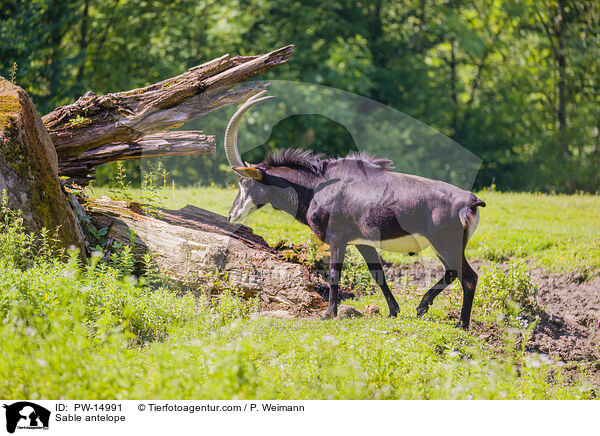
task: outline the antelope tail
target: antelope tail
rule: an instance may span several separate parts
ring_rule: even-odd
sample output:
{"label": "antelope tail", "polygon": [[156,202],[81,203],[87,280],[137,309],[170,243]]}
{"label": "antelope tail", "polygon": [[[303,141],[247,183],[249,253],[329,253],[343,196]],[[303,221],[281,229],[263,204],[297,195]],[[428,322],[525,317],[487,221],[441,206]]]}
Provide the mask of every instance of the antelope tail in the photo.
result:
{"label": "antelope tail", "polygon": [[466,230],[470,228],[474,223],[476,216],[478,207],[485,207],[486,203],[472,194],[469,204],[463,207],[459,212],[459,218],[464,229]]}

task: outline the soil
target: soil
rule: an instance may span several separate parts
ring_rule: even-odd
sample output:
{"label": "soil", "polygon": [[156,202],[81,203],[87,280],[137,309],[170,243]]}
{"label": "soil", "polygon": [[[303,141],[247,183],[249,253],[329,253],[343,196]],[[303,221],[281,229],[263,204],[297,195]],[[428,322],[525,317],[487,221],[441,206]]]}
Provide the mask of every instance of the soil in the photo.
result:
{"label": "soil", "polygon": [[[583,369],[593,383],[600,386],[600,275],[587,280],[581,273],[571,272],[561,274],[549,273],[539,268],[530,268],[532,281],[539,287],[537,301],[543,310],[540,321],[536,327],[527,346],[530,351],[543,353],[567,363],[577,363],[569,365],[576,371]],[[422,290],[427,288],[427,283],[433,283],[443,275],[443,269],[439,263],[434,261],[424,261],[406,265],[388,264],[384,267],[388,280],[397,282],[401,276],[408,276]],[[494,344],[501,344],[501,326],[487,326],[472,320],[471,330],[482,338]],[[450,319],[458,319],[459,313],[458,307],[447,314]],[[479,262],[470,262],[477,271],[483,263]]]}
{"label": "soil", "polygon": [[542,352],[559,356],[566,361],[577,361],[582,360],[595,362],[600,370],[600,276],[588,281],[583,281],[580,274],[575,273],[559,274],[549,274],[535,268],[532,272],[532,280],[540,286],[538,301],[544,309],[544,315],[532,338],[532,347]]}

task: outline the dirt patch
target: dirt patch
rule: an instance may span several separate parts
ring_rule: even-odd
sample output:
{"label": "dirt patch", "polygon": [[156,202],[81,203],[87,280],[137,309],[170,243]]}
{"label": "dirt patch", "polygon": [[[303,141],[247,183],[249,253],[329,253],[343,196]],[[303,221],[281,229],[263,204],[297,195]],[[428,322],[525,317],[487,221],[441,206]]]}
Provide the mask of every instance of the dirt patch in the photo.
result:
{"label": "dirt patch", "polygon": [[532,338],[531,345],[535,350],[557,356],[566,361],[585,361],[598,363],[596,370],[600,371],[600,276],[588,281],[583,281],[581,275],[577,273],[557,274],[550,274],[538,269],[532,269],[532,280],[539,286],[538,302],[544,309],[544,315]]}
{"label": "dirt patch", "polygon": [[[535,267],[530,269],[531,279],[539,288],[536,300],[543,309],[540,321],[536,328],[528,345],[529,350],[547,354],[567,362],[585,362],[587,367],[600,378],[600,276],[586,281],[583,275],[575,272],[560,274],[549,273]],[[443,269],[438,261],[426,261],[407,264],[388,264],[384,267],[389,280],[398,282],[401,276],[406,276],[422,290],[426,289],[443,275]],[[498,339],[496,333],[473,321],[472,330],[494,341]],[[488,262],[472,262],[472,266],[477,270],[482,265]]]}

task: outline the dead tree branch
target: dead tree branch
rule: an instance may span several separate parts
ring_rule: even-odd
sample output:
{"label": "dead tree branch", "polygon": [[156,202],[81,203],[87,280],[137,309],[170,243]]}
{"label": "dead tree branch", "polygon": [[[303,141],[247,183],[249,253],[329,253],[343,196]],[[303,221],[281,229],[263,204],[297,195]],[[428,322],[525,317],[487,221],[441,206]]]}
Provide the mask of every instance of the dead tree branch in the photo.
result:
{"label": "dead tree branch", "polygon": [[[286,62],[293,53],[293,46],[287,46],[263,55],[230,57],[226,55],[190,69],[182,74],[145,87],[123,92],[100,95],[89,92],[72,104],[60,107],[43,117],[43,121],[54,144],[65,175],[75,174],[81,182],[89,181],[94,175],[85,172],[84,168],[91,170],[94,166],[105,162],[101,159],[96,164],[96,156],[110,154],[110,161],[145,156],[139,142],[147,141],[148,135],[160,132],[167,143],[171,141],[163,131],[179,127],[185,123],[227,105],[240,103],[266,86],[261,83],[241,84],[254,76]],[[186,154],[213,152],[207,142],[199,143],[196,150],[190,142],[185,146]],[[155,155],[163,155],[158,148]]]}

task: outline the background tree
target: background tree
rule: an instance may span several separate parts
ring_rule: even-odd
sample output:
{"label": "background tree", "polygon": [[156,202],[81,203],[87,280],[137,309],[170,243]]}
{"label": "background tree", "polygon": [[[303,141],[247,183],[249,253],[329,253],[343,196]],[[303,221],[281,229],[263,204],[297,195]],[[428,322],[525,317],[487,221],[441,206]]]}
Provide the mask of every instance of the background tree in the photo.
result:
{"label": "background tree", "polygon": [[[164,0],[80,0],[76,2],[60,0],[4,0],[0,13],[0,75],[7,77],[14,61],[18,66],[17,81],[29,92],[42,113],[73,100],[87,90],[103,93],[143,86],[225,53],[252,54],[292,43],[297,47],[293,60],[265,77],[321,84],[361,94],[399,110],[435,128],[484,159],[476,186],[496,185],[501,189],[571,192],[600,190],[600,89],[600,32],[599,5],[585,0],[526,0],[519,2],[504,0],[378,0],[321,2],[312,0],[291,3],[279,0]],[[282,145],[312,148],[333,155],[361,146],[352,142],[343,126],[318,116],[296,116],[278,123],[267,142],[247,156],[257,161],[267,149]],[[233,179],[225,169],[222,153],[213,158],[178,158],[165,162],[178,183],[230,183]],[[219,113],[202,121],[203,125],[183,127],[220,132],[228,114]],[[98,183],[107,182],[111,169],[100,169]],[[255,115],[257,125],[268,124],[259,110]],[[402,132],[396,133],[389,140],[401,141]]]}

